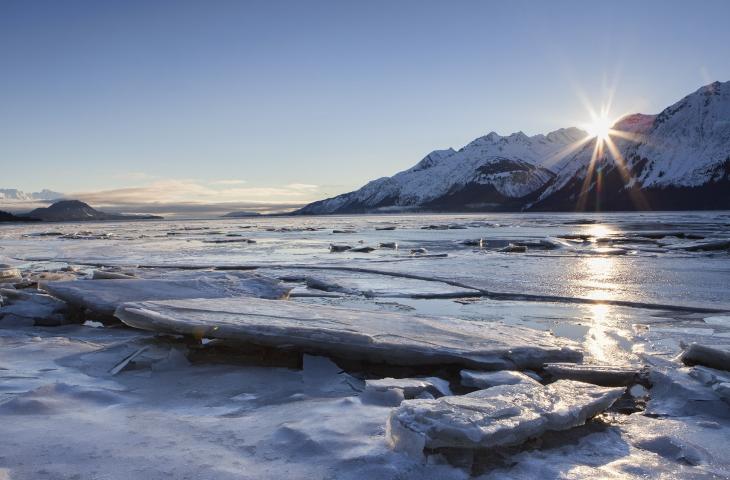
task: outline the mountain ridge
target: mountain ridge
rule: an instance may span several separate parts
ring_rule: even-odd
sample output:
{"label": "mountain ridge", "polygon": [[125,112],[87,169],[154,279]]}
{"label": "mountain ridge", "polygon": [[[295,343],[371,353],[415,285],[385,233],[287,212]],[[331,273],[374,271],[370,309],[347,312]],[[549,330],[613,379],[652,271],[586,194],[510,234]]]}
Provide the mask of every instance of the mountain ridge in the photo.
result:
{"label": "mountain ridge", "polygon": [[596,150],[598,139],[575,127],[559,129],[549,133],[529,136],[520,131],[507,136],[491,132],[474,140],[460,149],[434,150],[413,166],[394,175],[373,180],[358,190],[312,203],[294,212],[300,214],[323,214],[413,211],[517,211],[634,210],[730,209],[730,151],[730,82],[714,82],[696,90],[655,115],[633,114],[622,117],[612,127],[620,133],[610,136],[620,160],[614,159],[612,150],[606,145]]}

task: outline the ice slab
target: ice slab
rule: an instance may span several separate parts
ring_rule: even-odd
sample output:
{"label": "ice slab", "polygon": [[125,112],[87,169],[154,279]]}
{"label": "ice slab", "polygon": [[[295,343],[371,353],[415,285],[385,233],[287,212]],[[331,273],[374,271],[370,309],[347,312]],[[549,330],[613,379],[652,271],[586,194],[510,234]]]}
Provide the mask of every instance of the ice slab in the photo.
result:
{"label": "ice slab", "polygon": [[262,276],[242,273],[238,274],[227,273],[223,274],[211,272],[194,279],[110,279],[49,282],[40,286],[54,296],[76,306],[88,309],[96,313],[108,316],[113,315],[116,308],[124,302],[189,298],[211,298],[245,296],[254,296],[268,298],[285,298],[291,289],[280,284],[277,280]]}
{"label": "ice slab", "polygon": [[712,416],[726,419],[730,418],[730,412],[726,403],[722,401],[722,396],[711,387],[715,385],[708,385],[705,375],[700,375],[697,369],[675,368],[671,362],[655,357],[651,357],[652,368],[649,374],[649,379],[652,386],[650,390],[650,397],[644,413],[656,417],[671,417]]}
{"label": "ice slab", "polygon": [[567,364],[562,363],[558,364],[549,364],[544,367],[545,372],[558,379],[563,379],[574,380],[604,386],[627,386],[639,382],[642,376],[646,378],[646,372],[643,372],[638,368],[623,366],[599,365]]}
{"label": "ice slab", "polygon": [[709,325],[724,327],[730,327],[730,316],[713,316],[704,318],[704,322]]}
{"label": "ice slab", "polygon": [[423,398],[430,399],[447,395],[451,395],[448,382],[442,379],[434,377],[426,378],[390,378],[367,380],[365,390],[361,396],[362,402],[385,405],[398,406],[405,399]]}
{"label": "ice slab", "polygon": [[387,436],[395,450],[420,456],[424,449],[451,448],[477,449],[519,445],[548,431],[566,430],[583,424],[590,418],[609,408],[623,393],[623,388],[606,388],[568,380],[561,380],[547,386],[525,383],[498,386],[460,396],[450,396],[432,400],[408,400],[392,411],[387,424]]}
{"label": "ice slab", "polygon": [[682,362],[687,365],[702,365],[721,370],[730,370],[730,347],[726,346],[720,347],[702,345],[695,343],[691,343],[681,355]]}
{"label": "ice slab", "polygon": [[724,400],[730,404],[730,373],[701,366],[696,366],[690,370],[689,375],[698,380],[707,386],[711,387],[714,392]]}
{"label": "ice slab", "polygon": [[292,347],[311,353],[319,352],[333,356],[398,365],[441,365],[450,364],[482,369],[534,368],[551,361],[579,361],[582,356],[575,343],[527,328],[496,323],[485,324],[445,317],[430,317],[391,312],[372,312],[301,303],[250,298],[220,298],[153,301],[123,304],[114,314],[129,326],[147,330],[239,341],[278,347]]}
{"label": "ice slab", "polygon": [[513,385],[521,383],[534,384],[540,384],[536,380],[521,372],[507,370],[495,372],[487,372],[468,370],[463,370],[460,372],[462,385],[472,387],[483,389],[501,385]]}
{"label": "ice slab", "polygon": [[0,319],[3,323],[12,319],[14,324],[21,324],[49,326],[54,326],[67,323],[65,313],[67,304],[51,296],[32,291],[9,289],[0,289]]}
{"label": "ice slab", "polygon": [[21,274],[19,269],[9,267],[9,266],[4,264],[0,264],[0,283],[11,283],[19,281],[22,279]]}

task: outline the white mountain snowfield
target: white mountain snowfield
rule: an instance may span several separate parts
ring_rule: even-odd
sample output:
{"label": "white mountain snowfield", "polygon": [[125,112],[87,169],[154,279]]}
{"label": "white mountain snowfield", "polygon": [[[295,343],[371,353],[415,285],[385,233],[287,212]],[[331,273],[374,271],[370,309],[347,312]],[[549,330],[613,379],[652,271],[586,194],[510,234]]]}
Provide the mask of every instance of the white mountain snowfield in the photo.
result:
{"label": "white mountain snowfield", "polygon": [[530,137],[520,131],[503,137],[493,132],[473,141],[458,151],[451,149],[434,151],[413,167],[395,175],[374,180],[358,190],[313,203],[301,209],[298,213],[321,214],[405,210],[450,210],[481,211],[539,209],[548,210],[573,210],[581,196],[589,197],[593,203],[586,208],[602,203],[608,209],[641,209],[633,203],[633,190],[647,191],[647,208],[666,209],[668,195],[674,199],[692,196],[685,208],[721,208],[730,202],[730,195],[726,194],[718,206],[703,201],[713,191],[730,181],[730,82],[715,82],[699,89],[656,115],[633,114],[620,119],[612,128],[627,133],[630,138],[616,134],[611,137],[626,164],[627,175],[622,175],[608,149],[597,158],[596,165],[604,172],[603,199],[596,197],[595,178],[583,185],[597,140],[586,138],[588,134],[577,128],[567,128]]}
{"label": "white mountain snowfield", "polygon": [[17,189],[0,189],[0,200],[17,201],[24,201],[22,202],[45,200],[55,200],[63,197],[63,193],[56,192],[46,189],[44,189],[39,192],[28,193]]}

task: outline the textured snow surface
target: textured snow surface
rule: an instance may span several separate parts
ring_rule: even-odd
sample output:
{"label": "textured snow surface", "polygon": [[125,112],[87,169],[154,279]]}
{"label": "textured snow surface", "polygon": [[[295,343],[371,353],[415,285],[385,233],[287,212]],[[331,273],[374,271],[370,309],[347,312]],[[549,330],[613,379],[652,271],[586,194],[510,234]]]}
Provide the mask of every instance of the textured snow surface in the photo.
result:
{"label": "textured snow surface", "polygon": [[345,357],[387,362],[395,365],[450,364],[487,368],[536,367],[553,360],[579,361],[582,356],[573,342],[546,336],[535,330],[507,325],[490,328],[459,319],[408,315],[388,312],[374,313],[357,310],[300,304],[293,301],[280,301],[249,298],[230,298],[226,299],[192,299],[127,303],[119,307],[115,315],[127,325],[141,329],[201,337],[243,341],[272,346],[289,345],[308,351],[322,351]]}
{"label": "textured snow surface", "polygon": [[583,424],[590,418],[607,409],[623,394],[623,388],[605,388],[574,381],[562,380],[546,386],[535,383],[525,383],[497,386],[460,396],[450,396],[432,400],[409,400],[393,411],[388,421],[388,435],[396,450],[418,455],[425,449],[448,448],[486,448],[518,445],[531,438],[537,437],[548,431],[566,430]]}

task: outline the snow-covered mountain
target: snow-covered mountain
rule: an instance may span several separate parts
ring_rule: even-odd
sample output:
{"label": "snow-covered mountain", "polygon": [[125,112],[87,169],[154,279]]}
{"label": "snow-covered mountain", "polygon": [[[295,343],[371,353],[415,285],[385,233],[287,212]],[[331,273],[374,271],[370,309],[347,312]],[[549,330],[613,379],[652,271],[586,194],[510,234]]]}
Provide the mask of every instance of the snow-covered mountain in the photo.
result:
{"label": "snow-covered mountain", "polygon": [[501,210],[518,208],[529,200],[554,178],[553,167],[559,164],[566,148],[586,136],[585,132],[576,128],[568,128],[542,135],[528,136],[521,132],[506,136],[501,136],[494,132],[476,139],[458,151],[451,149],[433,151],[413,167],[390,177],[385,177],[372,181],[359,190],[329,199],[313,203],[301,209],[299,213],[317,214],[334,213],[353,213],[380,210],[419,208],[440,210],[444,209]]}
{"label": "snow-covered mountain", "polygon": [[21,201],[48,201],[60,199],[64,196],[62,193],[56,192],[46,189],[44,189],[39,192],[27,193],[17,189],[0,189],[0,200]]}
{"label": "snow-covered mountain", "polygon": [[577,204],[587,210],[626,210],[649,209],[671,210],[698,209],[730,209],[730,82],[715,82],[699,89],[656,115],[631,115],[619,121],[613,128],[620,132],[629,132],[629,140],[616,135],[611,136],[625,162],[623,170],[608,150],[597,158],[593,175],[589,175],[589,165],[595,142],[590,142],[575,154],[530,208],[542,210],[564,210],[575,209]]}
{"label": "snow-covered mountain", "polygon": [[716,82],[703,87],[656,115],[635,114],[624,117],[614,125],[611,140],[622,161],[617,162],[607,146],[601,149],[591,167],[591,161],[598,139],[588,139],[586,132],[575,128],[560,129],[547,135],[526,136],[522,131],[505,137],[492,133],[475,140],[458,151],[451,149],[434,151],[413,167],[395,175],[374,180],[358,190],[307,205],[297,213],[320,214],[411,210],[448,211],[552,210],[561,211],[585,210],[698,209],[730,208],[730,82]]}

